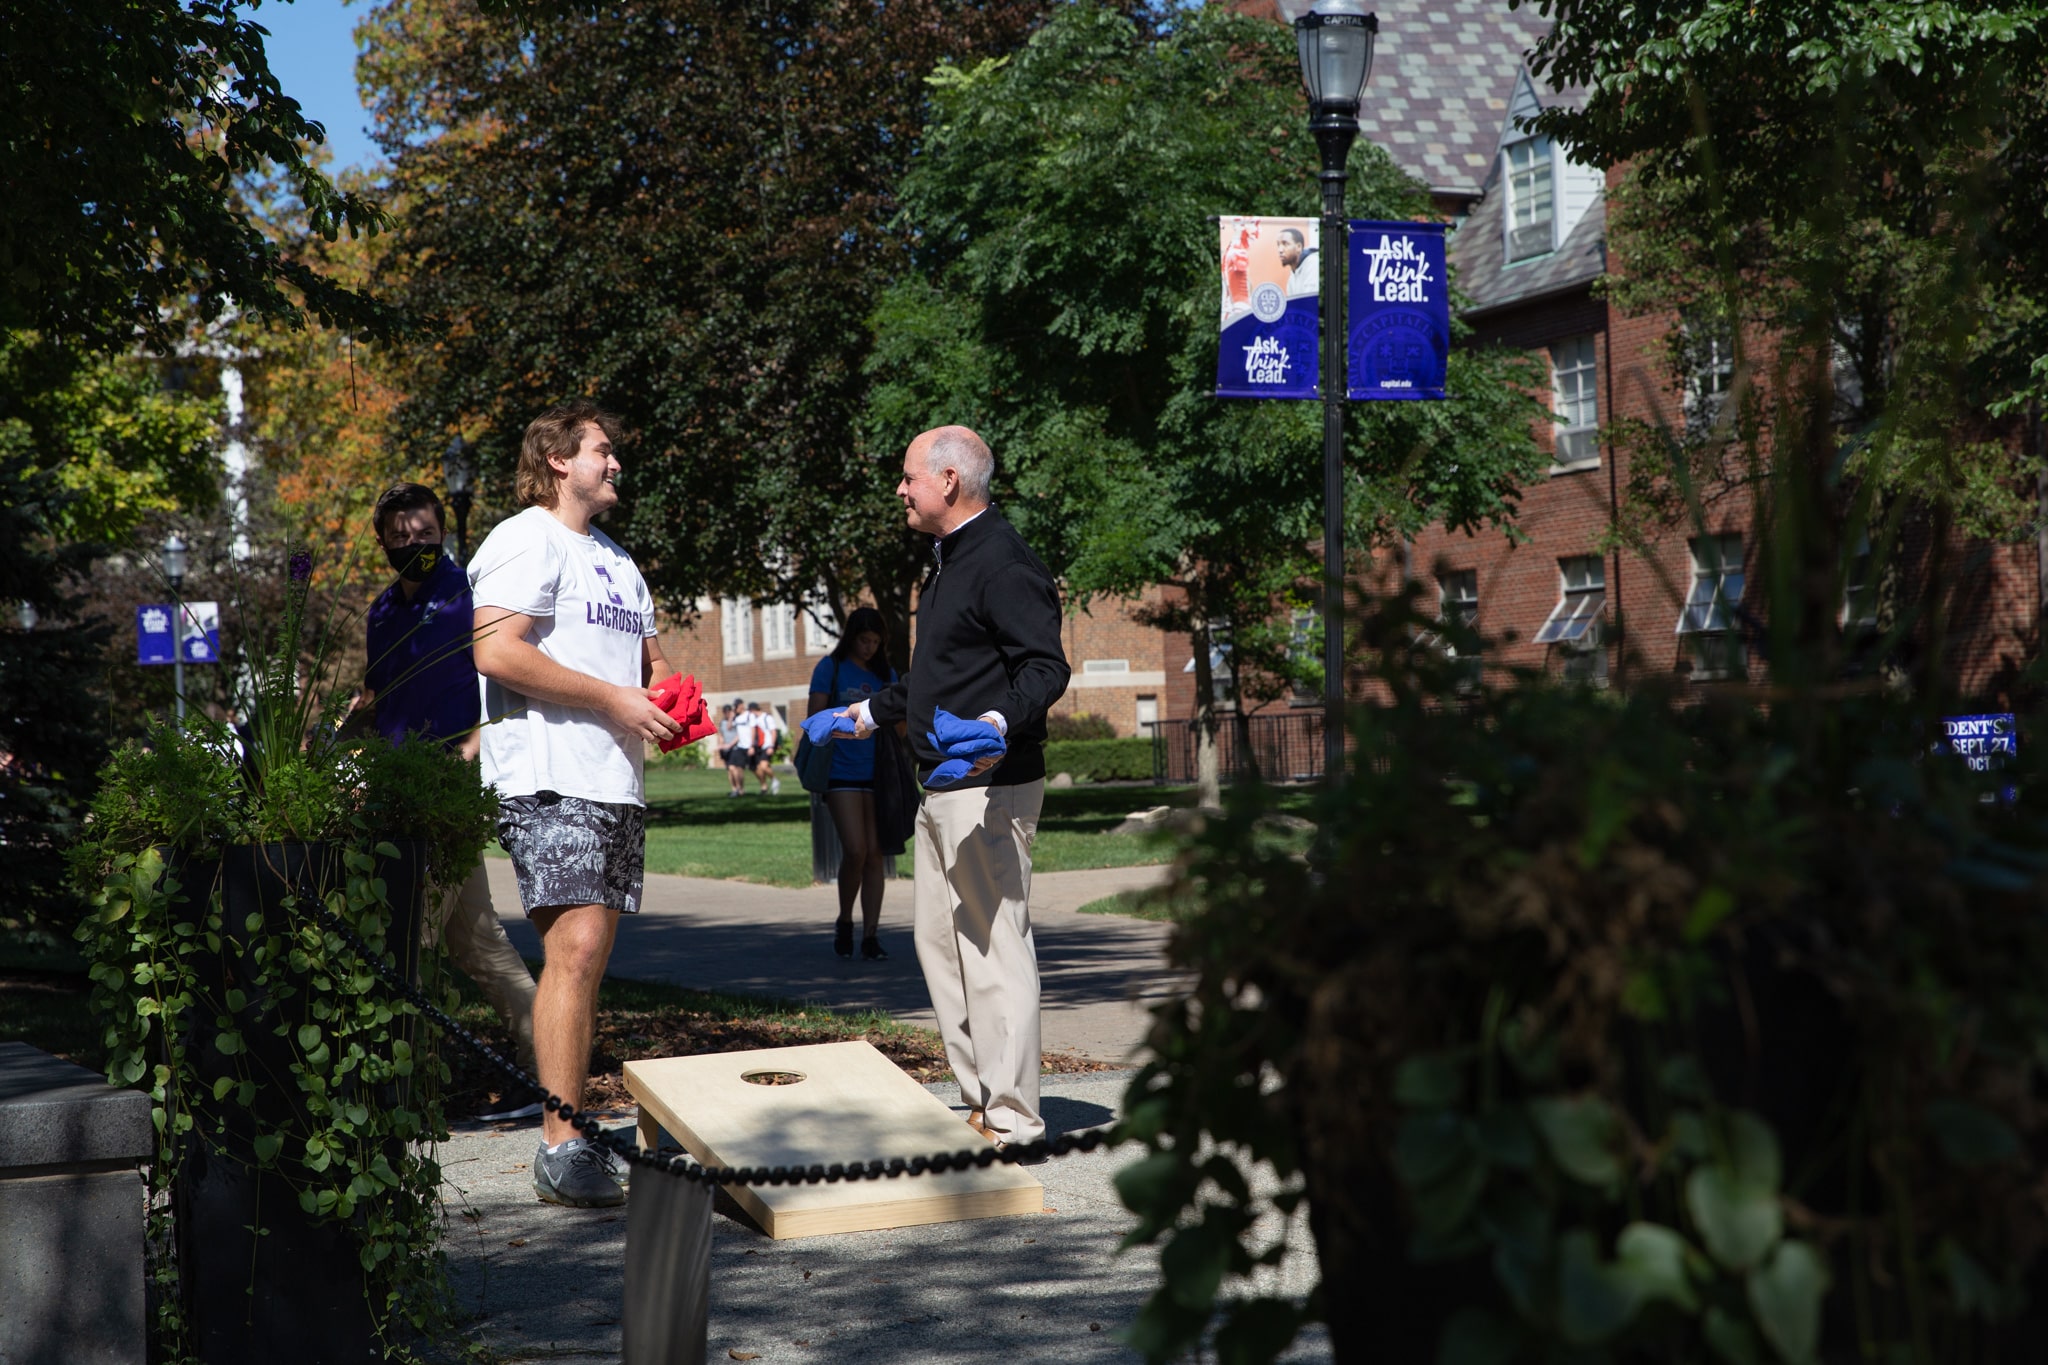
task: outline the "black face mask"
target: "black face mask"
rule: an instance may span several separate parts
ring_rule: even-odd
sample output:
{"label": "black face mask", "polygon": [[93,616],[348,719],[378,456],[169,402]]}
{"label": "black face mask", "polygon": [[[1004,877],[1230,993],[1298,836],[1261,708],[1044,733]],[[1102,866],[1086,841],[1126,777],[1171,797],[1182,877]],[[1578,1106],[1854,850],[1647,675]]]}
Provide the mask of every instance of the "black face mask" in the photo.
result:
{"label": "black face mask", "polygon": [[441,546],[437,544],[415,544],[402,547],[386,548],[386,555],[392,567],[404,581],[415,584],[424,582],[438,564],[441,554]]}

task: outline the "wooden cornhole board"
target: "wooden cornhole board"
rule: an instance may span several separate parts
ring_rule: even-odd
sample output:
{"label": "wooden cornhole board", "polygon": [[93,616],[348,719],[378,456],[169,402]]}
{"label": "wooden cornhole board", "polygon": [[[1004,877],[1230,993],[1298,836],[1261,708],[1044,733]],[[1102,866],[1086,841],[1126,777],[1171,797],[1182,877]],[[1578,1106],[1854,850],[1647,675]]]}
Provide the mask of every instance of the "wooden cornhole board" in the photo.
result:
{"label": "wooden cornhole board", "polygon": [[[640,1108],[639,1143],[654,1146],[657,1123],[706,1166],[803,1166],[929,1155],[987,1146],[988,1141],[864,1040],[626,1062],[625,1084]],[[818,1184],[728,1186],[729,1192],[771,1238],[784,1239],[1043,1211],[1043,1187],[1016,1165],[999,1164],[964,1171]],[[743,1078],[758,1073],[794,1073],[805,1078],[793,1084],[762,1085]]]}

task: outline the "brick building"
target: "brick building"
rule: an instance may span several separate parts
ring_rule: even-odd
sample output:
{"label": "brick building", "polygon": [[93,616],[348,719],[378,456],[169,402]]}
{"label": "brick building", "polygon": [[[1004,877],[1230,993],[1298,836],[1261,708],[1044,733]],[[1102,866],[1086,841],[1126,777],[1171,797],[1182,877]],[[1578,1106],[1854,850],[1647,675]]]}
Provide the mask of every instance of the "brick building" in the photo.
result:
{"label": "brick building", "polygon": [[[1451,221],[1450,260],[1476,344],[1504,344],[1533,351],[1548,360],[1554,421],[1537,434],[1554,459],[1547,476],[1523,491],[1516,543],[1499,534],[1456,535],[1434,527],[1406,547],[1403,564],[1437,594],[1445,614],[1461,616],[1498,645],[1498,661],[1604,684],[1626,666],[1708,680],[1758,676],[1753,613],[1746,632],[1738,610],[1757,563],[1752,499],[1741,487],[1705,501],[1704,524],[1668,528],[1640,552],[1600,553],[1599,542],[1619,511],[1629,457],[1602,429],[1630,419],[1679,434],[1712,426],[1733,375],[1733,346],[1709,335],[1688,338],[1682,361],[1674,357],[1675,317],[1625,316],[1593,288],[1609,271],[1604,195],[1619,171],[1577,164],[1570,149],[1520,130],[1517,121],[1582,98],[1580,91],[1549,89],[1529,73],[1526,54],[1548,25],[1532,5],[1513,11],[1501,0],[1379,0],[1380,39],[1361,114],[1364,131],[1429,187],[1438,210]],[[2009,693],[2037,647],[2043,556],[2034,545],[1955,544],[1939,557],[1923,536],[1909,536],[1897,555],[1906,574],[1936,573],[1953,586],[1950,668],[1962,691],[1990,699]],[[1868,552],[1848,565],[1841,619],[1852,624],[1870,610]],[[1616,647],[1625,626],[1630,660]],[[1769,344],[1752,338],[1752,357]]]}

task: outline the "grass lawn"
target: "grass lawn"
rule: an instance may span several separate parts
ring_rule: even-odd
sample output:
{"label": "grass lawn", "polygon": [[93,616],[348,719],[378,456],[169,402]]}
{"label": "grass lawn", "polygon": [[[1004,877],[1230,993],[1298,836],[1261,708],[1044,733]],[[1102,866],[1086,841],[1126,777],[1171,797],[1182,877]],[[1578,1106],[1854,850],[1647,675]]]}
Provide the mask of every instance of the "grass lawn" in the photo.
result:
{"label": "grass lawn", "polygon": [[1165,921],[1176,919],[1168,904],[1150,891],[1124,891],[1086,903],[1077,908],[1080,914],[1112,914],[1148,920]]}
{"label": "grass lawn", "polygon": [[[811,885],[809,797],[785,774],[781,796],[759,796],[750,777],[746,796],[729,798],[724,773],[655,764],[647,768],[648,826],[646,859],[647,871],[798,887]],[[1110,833],[1129,813],[1152,806],[1190,802],[1191,788],[1090,784],[1047,791],[1033,857],[1035,871],[1053,871],[1156,864],[1167,860],[1168,851],[1143,836]],[[908,859],[899,863],[899,874],[908,875]]]}

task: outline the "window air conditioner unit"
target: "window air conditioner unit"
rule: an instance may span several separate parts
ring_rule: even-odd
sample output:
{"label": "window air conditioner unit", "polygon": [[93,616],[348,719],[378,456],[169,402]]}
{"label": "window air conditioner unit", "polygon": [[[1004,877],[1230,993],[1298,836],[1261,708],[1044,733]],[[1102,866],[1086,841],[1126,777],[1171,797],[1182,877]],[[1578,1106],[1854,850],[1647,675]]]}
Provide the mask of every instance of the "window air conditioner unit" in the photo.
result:
{"label": "window air conditioner unit", "polygon": [[1512,229],[1508,239],[1508,258],[1510,262],[1518,261],[1549,253],[1552,249],[1552,221],[1544,221]]}

